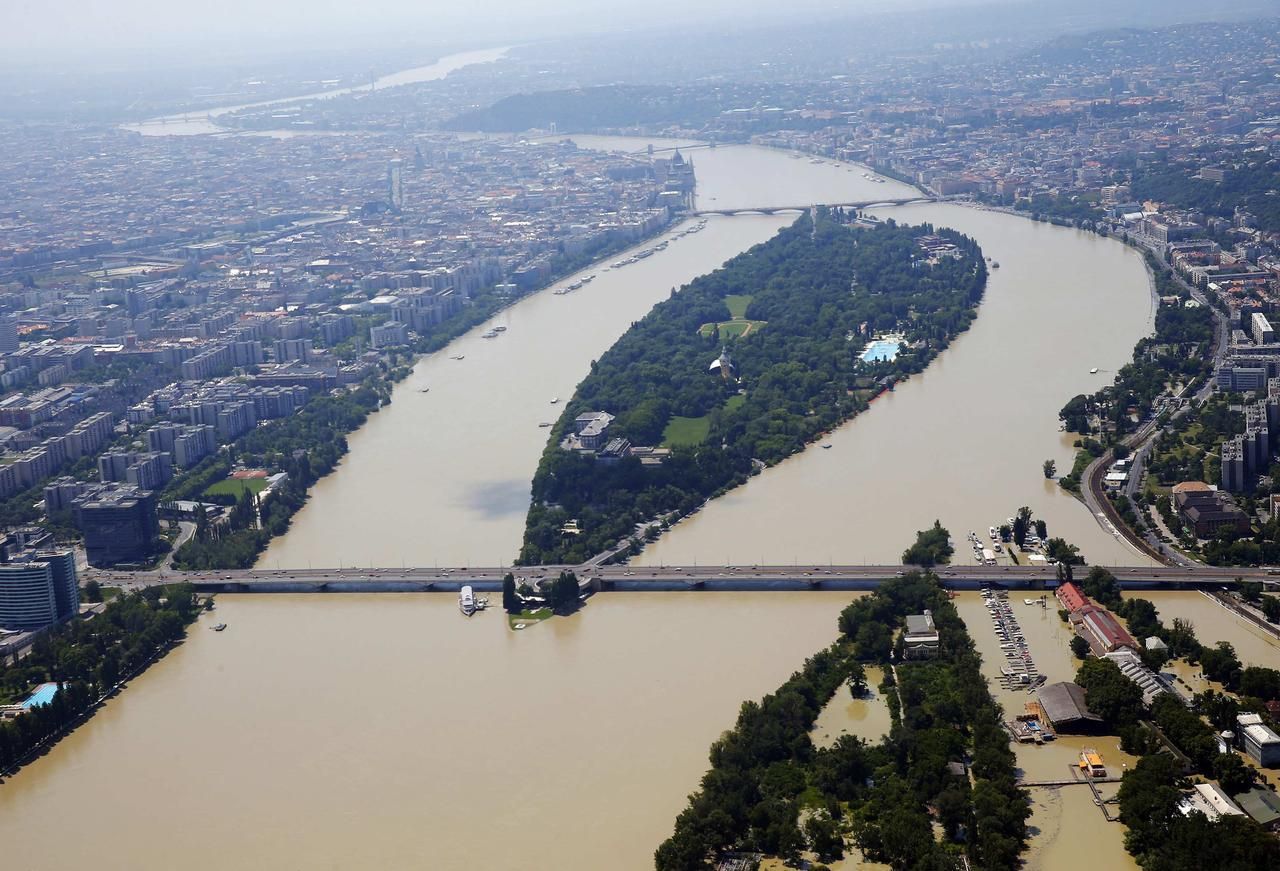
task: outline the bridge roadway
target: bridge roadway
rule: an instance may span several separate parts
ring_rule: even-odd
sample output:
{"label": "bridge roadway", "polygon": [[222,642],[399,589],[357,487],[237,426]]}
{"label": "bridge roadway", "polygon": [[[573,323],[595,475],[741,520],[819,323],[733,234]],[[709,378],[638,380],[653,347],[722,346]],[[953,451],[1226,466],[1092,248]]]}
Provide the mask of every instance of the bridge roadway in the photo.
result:
{"label": "bridge roadway", "polygon": [[[173,571],[129,572],[90,569],[82,576],[105,585],[134,589],[168,583],[191,582],[202,592],[250,593],[347,592],[455,592],[466,583],[479,591],[498,591],[507,572],[528,580],[554,579],[563,570],[572,570],[589,591],[676,591],[680,590],[737,591],[867,590],[908,570],[903,565],[841,566],[802,563],[790,566],[737,565],[687,566],[548,566],[526,567],[253,569],[192,572]],[[1239,578],[1280,584],[1280,570],[1161,566],[1111,569],[1125,588],[1216,588]],[[937,571],[946,587],[972,590],[985,583],[1015,588],[1037,588],[1056,580],[1056,569],[1044,567],[1002,566],[947,566]]]}
{"label": "bridge roadway", "polygon": [[877,206],[892,206],[943,201],[948,198],[920,195],[914,197],[893,199],[893,198],[872,199],[858,202],[813,203],[802,205],[778,205],[717,209],[700,209],[689,213],[694,216],[716,215],[729,216],[754,213],[770,215],[779,212],[805,212],[816,206],[832,208],[861,209]]}

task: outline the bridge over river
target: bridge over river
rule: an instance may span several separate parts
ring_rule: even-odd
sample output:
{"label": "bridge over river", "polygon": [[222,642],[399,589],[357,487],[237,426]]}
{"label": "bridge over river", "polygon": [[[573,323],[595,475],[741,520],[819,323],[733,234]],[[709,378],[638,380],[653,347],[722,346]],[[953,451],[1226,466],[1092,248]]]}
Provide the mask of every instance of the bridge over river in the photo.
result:
{"label": "bridge over river", "polygon": [[[866,591],[911,569],[902,565],[844,566],[801,563],[790,566],[739,565],[685,566],[592,566],[407,567],[397,568],[367,567],[136,572],[89,570],[84,577],[106,585],[135,589],[167,583],[192,582],[198,591],[210,593],[290,593],[455,592],[467,584],[479,591],[499,591],[506,573],[531,581],[556,578],[562,570],[575,572],[585,592],[635,591]],[[1241,579],[1280,584],[1280,576],[1262,569],[1158,567],[1111,568],[1123,587],[1130,589],[1215,589]],[[958,566],[937,569],[944,586],[956,589],[975,589],[986,584],[1013,589],[1044,589],[1057,583],[1056,569],[1045,567],[1004,566],[1000,567]]]}
{"label": "bridge over river", "polygon": [[939,202],[943,201],[947,198],[923,196],[906,198],[891,198],[851,202],[813,203],[801,205],[775,205],[759,207],[748,207],[717,209],[699,209],[689,213],[695,216],[705,216],[709,215],[730,216],[749,214],[771,215],[781,212],[806,212],[813,208],[820,206],[830,208],[861,209],[877,207]]}

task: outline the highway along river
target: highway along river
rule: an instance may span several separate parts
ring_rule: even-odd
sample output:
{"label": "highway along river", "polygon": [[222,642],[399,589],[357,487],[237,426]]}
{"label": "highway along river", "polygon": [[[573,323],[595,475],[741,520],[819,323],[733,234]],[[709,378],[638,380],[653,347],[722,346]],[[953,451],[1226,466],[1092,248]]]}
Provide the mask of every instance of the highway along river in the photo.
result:
{"label": "highway along river", "polygon": [[[203,619],[188,640],[88,723],[0,788],[0,837],[12,868],[408,868],[643,869],[705,770],[707,747],[733,721],[741,701],[770,691],[835,634],[836,615],[850,595],[821,593],[608,594],[577,615],[513,632],[497,612],[461,618],[452,596],[223,596],[214,616],[230,628],[214,634]],[[1061,497],[1040,476],[1042,459],[1070,460],[1056,427],[1056,410],[1069,396],[1101,384],[1151,325],[1142,261],[1113,242],[957,206],[894,210],[908,219],[941,219],[972,235],[1000,262],[975,327],[929,369],[832,437],[833,449],[793,458],[676,529],[650,559],[891,560],[936,515],[959,537],[1028,504],[1096,561],[1130,560],[1075,502]],[[530,480],[550,422],[595,358],[668,291],[777,231],[790,215],[710,219],[705,229],[632,266],[605,272],[576,293],[527,298],[497,319],[508,331],[489,341],[474,333],[421,362],[387,407],[350,439],[351,453],[262,560],[262,566],[454,564],[509,562],[519,547]],[[897,198],[912,190],[863,178],[863,171],[756,148],[693,150],[702,206],[720,208]],[[159,806],[181,820],[151,824]]]}

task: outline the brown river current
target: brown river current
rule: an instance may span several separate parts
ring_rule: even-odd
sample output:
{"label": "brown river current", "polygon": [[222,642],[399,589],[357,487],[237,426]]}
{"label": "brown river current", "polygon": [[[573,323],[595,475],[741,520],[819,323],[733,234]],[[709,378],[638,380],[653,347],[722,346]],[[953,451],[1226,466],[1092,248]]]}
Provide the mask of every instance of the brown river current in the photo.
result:
{"label": "brown river current", "polygon": [[[510,633],[498,613],[462,619],[451,596],[222,596],[217,613],[226,633],[195,627],[188,642],[140,678],[94,719],[0,788],[0,829],[7,869],[523,868],[580,871],[651,868],[651,856],[705,769],[707,746],[733,721],[741,700],[768,692],[835,635],[835,619],[849,593],[669,594],[601,595],[577,616]],[[1140,257],[1110,240],[953,204],[882,210],[901,221],[937,221],[972,235],[999,262],[975,326],[929,368],[831,436],[832,451],[809,451],[768,472],[679,526],[644,557],[649,561],[890,561],[936,516],[961,540],[1026,504],[1097,563],[1133,563],[1137,558],[1040,474],[1044,458],[1068,468],[1072,449],[1057,430],[1056,411],[1071,395],[1100,387],[1152,325],[1152,303]],[[535,294],[494,319],[509,329],[493,341],[473,333],[420,363],[386,408],[350,439],[351,453],[263,558],[262,566],[489,564],[511,561],[519,546],[531,478],[550,422],[591,363],[668,291],[770,235],[793,215],[711,218],[705,229],[632,266],[604,272],[575,294]],[[747,146],[691,151],[705,209],[911,196],[907,186],[864,179],[864,170]],[[1038,794],[1036,867],[1125,867],[1118,823],[1104,826],[1086,795]],[[884,720],[864,705],[824,713],[827,728],[883,731]],[[1036,655],[1066,674],[1052,612],[1043,632],[1027,627]],[[1056,774],[1071,749],[1065,742],[1023,765]],[[971,627],[984,652],[994,637],[982,623]],[[1094,846],[1080,854],[1081,829]]]}

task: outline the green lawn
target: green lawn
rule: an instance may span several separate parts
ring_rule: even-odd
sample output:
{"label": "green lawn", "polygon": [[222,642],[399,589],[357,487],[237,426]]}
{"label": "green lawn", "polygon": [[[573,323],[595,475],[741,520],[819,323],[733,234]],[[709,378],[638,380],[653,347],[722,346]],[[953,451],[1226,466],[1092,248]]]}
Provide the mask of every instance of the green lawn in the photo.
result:
{"label": "green lawn", "polygon": [[517,614],[507,614],[508,623],[510,628],[514,629],[517,624],[521,624],[525,628],[548,619],[554,614],[550,608],[541,608],[536,610],[525,610]]}
{"label": "green lawn", "polygon": [[761,321],[734,320],[725,322],[704,324],[699,328],[699,332],[703,337],[712,335],[718,326],[721,337],[728,337],[739,338],[764,327],[767,322]]}
{"label": "green lawn", "polygon": [[709,434],[710,426],[710,415],[695,418],[674,416],[668,423],[663,433],[663,444],[670,447],[681,446],[691,446],[701,444],[705,441]]}
{"label": "green lawn", "polygon": [[267,485],[267,480],[259,478],[253,479],[234,479],[228,478],[213,484],[205,490],[205,496],[215,496],[219,495],[230,496],[239,499],[242,492],[246,490],[255,495],[261,492]]}
{"label": "green lawn", "polygon": [[749,305],[753,298],[753,295],[728,295],[723,299],[730,312],[731,318],[736,319],[744,319]]}
{"label": "green lawn", "polygon": [[[668,423],[663,433],[663,445],[669,447],[698,445],[704,443],[709,435],[710,425],[710,414],[695,418],[674,416]],[[741,394],[736,394],[728,399],[723,407],[726,412],[731,412],[741,406],[747,398]]]}

